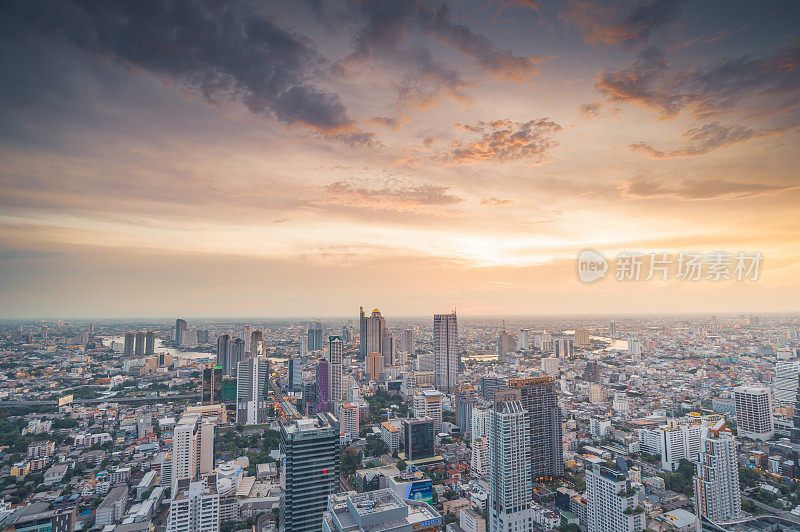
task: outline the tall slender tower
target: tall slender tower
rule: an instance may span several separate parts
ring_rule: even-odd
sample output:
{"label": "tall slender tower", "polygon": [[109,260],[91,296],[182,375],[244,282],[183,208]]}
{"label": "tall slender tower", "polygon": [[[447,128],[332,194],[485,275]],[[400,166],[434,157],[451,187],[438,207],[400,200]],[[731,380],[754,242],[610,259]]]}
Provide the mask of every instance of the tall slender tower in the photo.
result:
{"label": "tall slender tower", "polygon": [[344,397],[343,380],[343,342],[340,336],[329,336],[329,343],[330,379],[330,398],[331,402],[336,403],[342,402]]}
{"label": "tall slender tower", "polygon": [[266,358],[255,356],[238,363],[237,378],[237,403],[236,420],[237,424],[251,425],[261,423],[266,419],[268,410],[268,402],[266,394],[268,375],[268,366]]}
{"label": "tall slender tower", "polygon": [[530,454],[532,479],[539,479],[545,477],[562,477],[564,472],[562,430],[562,422],[555,382],[551,376],[520,379],[510,379],[508,383],[509,388],[520,390],[521,401],[529,416],[530,436]]}
{"label": "tall slender tower", "polygon": [[187,322],[182,319],[177,319],[175,329],[175,347],[180,347],[183,337],[183,333],[187,330]]}
{"label": "tall slender tower", "polygon": [[720,419],[712,426],[707,425],[702,428],[701,435],[699,458],[695,465],[696,471],[695,480],[695,505],[698,516],[717,524],[738,520],[742,515],[736,446],[733,434],[725,426],[724,419]]}
{"label": "tall slender tower", "polygon": [[155,353],[155,333],[151,330],[146,331],[145,352],[146,355],[151,355]]}
{"label": "tall slender tower", "polygon": [[322,522],[324,512],[328,504],[328,497],[336,491],[340,469],[339,430],[336,426],[336,418],[329,414],[320,414],[310,418],[300,418],[282,426],[280,448],[283,457],[281,467],[280,528],[281,532],[318,532],[323,529]]}
{"label": "tall slender tower", "polygon": [[488,468],[489,474],[488,523],[490,532],[508,532],[518,530],[533,530],[531,501],[533,494],[533,486],[528,455],[530,442],[528,414],[520,401],[512,400],[514,394],[509,393],[505,400],[498,400],[489,415]]}
{"label": "tall slender tower", "polygon": [[458,368],[460,359],[460,354],[458,350],[458,338],[457,317],[455,311],[448,314],[435,314],[433,327],[435,367],[434,379],[436,388],[445,393],[452,393],[457,383]]}
{"label": "tall slender tower", "polygon": [[217,346],[217,366],[223,367],[223,374],[226,376],[231,376],[233,372],[233,368],[231,366],[231,337],[227,333],[218,337]]}

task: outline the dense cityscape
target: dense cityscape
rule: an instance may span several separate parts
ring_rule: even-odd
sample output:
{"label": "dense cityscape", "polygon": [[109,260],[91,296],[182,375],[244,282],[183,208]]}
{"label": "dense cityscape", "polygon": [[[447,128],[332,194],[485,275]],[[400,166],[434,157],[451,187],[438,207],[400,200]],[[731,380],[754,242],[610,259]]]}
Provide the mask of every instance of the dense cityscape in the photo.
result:
{"label": "dense cityscape", "polygon": [[800,0],[42,0],[1,0],[0,5],[0,532],[800,532]]}
{"label": "dense cityscape", "polygon": [[12,530],[322,531],[516,531],[607,532],[800,529],[799,491],[800,416],[794,416],[800,370],[800,317],[779,315],[742,315],[459,319],[455,310],[429,319],[385,316],[377,309],[363,309],[354,318],[314,320],[36,321],[2,323],[0,496],[2,525]]}

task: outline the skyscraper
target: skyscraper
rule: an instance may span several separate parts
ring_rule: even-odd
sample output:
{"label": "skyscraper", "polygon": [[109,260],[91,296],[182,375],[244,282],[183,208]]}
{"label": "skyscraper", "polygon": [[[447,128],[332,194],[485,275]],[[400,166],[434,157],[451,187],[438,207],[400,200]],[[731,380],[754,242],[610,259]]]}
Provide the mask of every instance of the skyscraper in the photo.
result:
{"label": "skyscraper", "polygon": [[314,413],[327,412],[331,411],[332,406],[330,396],[330,364],[328,360],[324,358],[319,358],[317,363],[316,374],[316,385],[317,389],[316,398],[317,400],[314,406]]}
{"label": "skyscraper", "polygon": [[297,392],[302,390],[302,360],[298,357],[293,357],[289,360],[288,369],[288,378],[289,382],[288,385],[290,390]]}
{"label": "skyscraper", "polygon": [[529,453],[531,464],[530,469],[533,479],[556,477],[564,476],[562,429],[562,422],[555,382],[551,376],[522,379],[509,379],[509,388],[519,390],[521,403],[528,413],[529,435]]}
{"label": "skyscraper", "polygon": [[319,322],[315,322],[308,330],[307,337],[307,341],[308,351],[321,351],[324,349],[323,336],[323,330],[322,326]]}
{"label": "skyscraper", "polygon": [[378,352],[368,353],[368,354],[365,360],[365,371],[370,380],[378,381],[383,378],[383,357],[381,353]]}
{"label": "skyscraper", "polygon": [[381,352],[384,358],[384,366],[395,365],[398,361],[396,345],[394,337],[392,333],[388,328],[383,330],[381,344]]}
{"label": "skyscraper", "polygon": [[222,398],[223,367],[208,365],[203,369],[202,378],[202,387],[201,400],[203,404],[216,404],[221,402]]}
{"label": "skyscraper", "polygon": [[338,403],[344,400],[343,373],[343,342],[340,336],[329,336],[329,343],[330,379],[330,400],[334,403]]}
{"label": "skyscraper", "polygon": [[268,402],[266,393],[268,381],[268,363],[265,357],[253,356],[238,363],[237,376],[237,401],[236,420],[237,424],[250,425],[263,423],[266,419],[268,414]]}
{"label": "skyscraper", "polygon": [[223,367],[223,374],[226,376],[231,376],[233,372],[231,361],[231,350],[232,348],[230,335],[226,334],[218,336],[217,347],[217,366]]}
{"label": "skyscraper", "polygon": [[416,353],[416,332],[413,328],[405,329],[403,339],[403,348],[405,352],[412,355]]}
{"label": "skyscraper", "polygon": [[[384,357],[384,364],[386,365],[387,356],[384,350],[384,337],[386,333],[386,323],[380,312],[377,308],[373,310],[371,316],[364,316],[362,307],[362,313],[361,322],[363,341],[361,347],[361,351],[363,355],[376,352],[381,353]],[[388,364],[391,364],[391,355],[389,355],[389,360]]]}
{"label": "skyscraper", "polygon": [[180,347],[183,339],[183,334],[187,328],[187,322],[182,319],[177,319],[175,327],[175,347]]}
{"label": "skyscraper", "polygon": [[434,375],[435,385],[438,389],[446,393],[452,393],[457,382],[458,368],[460,360],[460,354],[458,350],[458,333],[456,312],[448,314],[434,314],[433,337],[434,343],[435,371]]}
{"label": "skyscraper", "polygon": [[514,394],[509,394],[507,398],[496,402],[489,414],[488,461],[489,479],[488,516],[490,532],[534,531],[533,517],[531,506],[533,491],[533,486],[529,460],[530,432],[528,414],[520,401],[511,400]]}
{"label": "skyscraper", "polygon": [[155,353],[155,333],[151,330],[146,331],[145,352],[146,355],[151,355]]}
{"label": "skyscraper", "polygon": [[497,353],[501,360],[505,355],[514,351],[514,344],[512,335],[504,329],[498,334],[497,347]]}
{"label": "skyscraper", "polygon": [[705,425],[702,429],[699,457],[695,465],[696,473],[694,481],[695,493],[695,506],[698,516],[717,524],[738,520],[742,516],[736,445],[733,435],[725,426],[724,419],[720,419],[712,426]]}
{"label": "skyscraper", "polygon": [[770,390],[766,387],[748,386],[740,386],[733,389],[734,394],[736,414],[737,432],[738,436],[765,441],[770,440],[774,435],[774,420],[772,410]]}
{"label": "skyscraper", "polygon": [[239,362],[245,360],[246,354],[245,356],[246,350],[245,341],[240,338],[236,338],[231,342],[230,359],[230,363],[232,374],[235,378]]}
{"label": "skyscraper", "polygon": [[553,338],[553,355],[557,358],[572,358],[574,355],[574,348],[573,337],[569,335],[561,335]]}
{"label": "skyscraper", "polygon": [[336,427],[337,419],[329,414],[320,414],[313,417],[297,419],[281,427],[280,451],[283,456],[281,466],[280,532],[319,532],[322,528],[322,516],[327,507],[328,497],[335,492],[339,479],[339,431]]}
{"label": "skyscraper", "polygon": [[145,332],[141,331],[135,332],[135,356],[140,357],[145,354]]}
{"label": "skyscraper", "polygon": [[415,389],[413,399],[413,412],[415,418],[429,418],[433,420],[434,424],[434,431],[436,435],[441,432],[442,422],[442,393],[436,390],[423,390]]}

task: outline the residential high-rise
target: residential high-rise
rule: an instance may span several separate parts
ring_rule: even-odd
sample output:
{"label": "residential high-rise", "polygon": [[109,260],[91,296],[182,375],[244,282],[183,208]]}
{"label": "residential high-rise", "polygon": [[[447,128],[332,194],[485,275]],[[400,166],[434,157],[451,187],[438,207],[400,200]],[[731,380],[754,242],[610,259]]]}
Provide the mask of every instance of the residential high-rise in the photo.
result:
{"label": "residential high-rise", "polygon": [[144,356],[145,352],[145,331],[139,331],[135,333],[135,341],[134,346],[135,344],[134,352],[135,356],[139,357]]}
{"label": "residential high-rise", "polygon": [[775,377],[772,384],[773,388],[773,398],[778,405],[785,406],[793,406],[796,400],[798,388],[798,377],[800,374],[800,361],[794,360],[793,361],[777,362],[775,369]]}
{"label": "residential high-rise", "polygon": [[490,532],[534,531],[532,508],[533,485],[529,459],[530,433],[528,414],[520,401],[508,400],[498,400],[489,414],[489,427],[488,448],[489,492],[487,504],[489,527]]}
{"label": "residential high-rise", "polygon": [[737,457],[736,443],[732,432],[725,427],[724,419],[720,419],[712,426],[705,425],[702,430],[699,456],[695,465],[696,473],[694,481],[695,493],[695,508],[698,516],[719,525],[728,522],[737,520],[742,516]]}
{"label": "residential high-rise", "polygon": [[418,389],[414,391],[413,402],[413,413],[415,418],[431,418],[434,422],[434,430],[435,434],[440,434],[442,425],[442,393],[436,390],[420,390]]}
{"label": "residential high-rise", "polygon": [[383,362],[383,355],[379,352],[372,352],[367,354],[365,361],[365,372],[370,380],[377,381],[382,380],[384,367]]}
{"label": "residential high-rise", "polygon": [[146,333],[145,348],[145,355],[151,355],[155,353],[155,332],[149,329]]}
{"label": "residential high-rise", "polygon": [[460,359],[458,336],[457,317],[455,311],[450,314],[434,314],[433,336],[435,363],[435,387],[445,393],[452,393],[457,383],[458,371]]}
{"label": "residential high-rise", "polygon": [[280,528],[281,532],[319,532],[322,528],[322,516],[327,507],[328,497],[334,493],[338,485],[340,466],[339,434],[336,418],[329,414],[319,414],[314,417],[297,419],[282,426],[280,448],[282,456],[281,470]]}
{"label": "residential high-rise", "polygon": [[183,334],[187,329],[187,322],[182,319],[177,319],[175,327],[175,347],[180,347],[182,343],[183,338]]}
{"label": "residential high-rise", "polygon": [[222,367],[218,366],[209,365],[203,369],[202,378],[202,385],[201,400],[204,405],[221,403],[222,399],[222,391],[223,371]]}
{"label": "residential high-rise", "polygon": [[588,329],[583,328],[575,329],[574,338],[574,345],[577,347],[590,347],[591,343]]}
{"label": "residential high-rise", "polygon": [[509,379],[509,389],[519,390],[521,403],[528,413],[528,421],[530,433],[529,453],[531,464],[530,469],[533,479],[559,477],[563,476],[564,470],[561,411],[558,405],[558,398],[555,382],[551,376],[522,379]]}
{"label": "residential high-rise", "polygon": [[488,441],[486,437],[481,436],[471,440],[471,458],[470,467],[473,472],[480,476],[488,474]]}
{"label": "residential high-rise", "polygon": [[210,473],[213,468],[214,433],[215,427],[212,419],[203,419],[197,414],[185,414],[175,426],[173,431],[172,466],[172,483],[171,490],[173,494],[177,494],[177,485],[179,480],[187,479],[191,481],[197,480],[198,474]]}
{"label": "residential high-rise", "polygon": [[488,438],[489,428],[489,410],[483,406],[475,406],[472,411],[470,429],[470,438],[473,439],[480,437]]}
{"label": "residential high-rise", "polygon": [[329,336],[329,348],[328,353],[330,365],[330,399],[332,403],[339,403],[345,399],[345,391],[343,385],[343,348],[344,344],[340,336]]}
{"label": "residential high-rise", "polygon": [[695,462],[700,446],[701,425],[694,423],[680,423],[672,418],[664,425],[653,429],[645,428],[637,430],[642,451],[661,456],[661,465],[664,470],[672,472],[677,470],[681,460],[686,459]]}
{"label": "residential high-rise", "polygon": [[403,349],[407,354],[414,355],[416,352],[416,332],[413,328],[405,329],[403,339]]}
{"label": "residential high-rise", "polygon": [[396,344],[393,333],[389,329],[385,329],[382,335],[381,346],[381,352],[384,358],[384,367],[397,364],[399,363],[398,355],[398,351],[396,348]]}
{"label": "residential high-rise", "polygon": [[435,452],[435,440],[434,421],[430,418],[412,418],[403,420],[404,453],[406,461],[413,461],[433,457]]}
{"label": "residential high-rise", "polygon": [[340,421],[340,431],[342,435],[344,435],[347,441],[359,438],[359,405],[346,402],[341,404],[339,419]]}
{"label": "residential high-rise", "polygon": [[223,367],[223,374],[226,376],[231,376],[234,371],[231,356],[232,348],[230,335],[226,334],[218,336],[217,345],[217,366]]}
{"label": "residential high-rise", "polygon": [[617,469],[598,463],[593,463],[586,470],[587,501],[586,506],[588,532],[637,532],[645,529],[645,512],[641,504],[641,495],[639,491],[634,489],[626,475]]}
{"label": "residential high-rise", "polygon": [[217,487],[216,474],[206,476],[202,481],[191,481],[187,479],[180,480],[177,484],[177,490],[173,495],[170,504],[166,532],[217,532],[220,528],[220,496]]}
{"label": "residential high-rise", "polygon": [[268,374],[268,363],[265,357],[254,356],[238,363],[237,378],[237,401],[236,420],[237,424],[250,425],[264,423],[268,415],[268,408],[269,402],[267,398]]}
{"label": "residential high-rise", "polygon": [[772,411],[771,396],[769,388],[753,386],[739,386],[734,389],[737,431],[738,436],[765,441],[770,440],[774,435],[774,420]]}
{"label": "residential high-rise", "polygon": [[124,356],[134,356],[134,343],[135,333],[131,332],[126,332],[124,336],[124,345],[123,352]]}

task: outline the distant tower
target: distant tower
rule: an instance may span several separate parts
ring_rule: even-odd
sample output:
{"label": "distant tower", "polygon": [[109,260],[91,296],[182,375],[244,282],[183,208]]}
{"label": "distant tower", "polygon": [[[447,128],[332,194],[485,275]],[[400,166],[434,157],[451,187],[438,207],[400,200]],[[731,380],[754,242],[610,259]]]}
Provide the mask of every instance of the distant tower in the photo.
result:
{"label": "distant tower", "polygon": [[223,367],[223,374],[226,376],[231,376],[233,372],[231,365],[231,337],[227,333],[218,337],[217,344],[217,366]]}
{"label": "distant tower", "polygon": [[460,354],[458,350],[458,336],[457,317],[455,311],[449,314],[438,314],[434,315],[433,337],[434,343],[435,369],[434,379],[436,388],[446,393],[452,393],[457,383],[458,368],[460,360]]}
{"label": "distant tower", "polygon": [[145,332],[140,331],[135,333],[135,356],[140,357],[145,354]]}
{"label": "distant tower", "polygon": [[268,368],[267,360],[263,357],[254,356],[238,363],[237,376],[237,401],[236,420],[238,424],[250,425],[262,423],[267,418],[268,406],[267,394]]}
{"label": "distant tower", "polygon": [[343,377],[343,342],[340,336],[330,336],[329,341],[330,380],[330,385],[331,395],[330,400],[334,403],[338,403],[344,400]]}
{"label": "distant tower", "polygon": [[314,413],[325,412],[329,412],[331,409],[330,382],[330,364],[326,358],[318,358],[316,373],[317,401],[314,407]]}
{"label": "distant tower", "polygon": [[175,327],[175,347],[180,347],[183,338],[183,334],[187,329],[187,322],[182,319],[177,319]]}
{"label": "distant tower", "polygon": [[416,331],[410,328],[409,329],[405,329],[403,339],[403,348],[405,352],[411,355],[414,355],[416,351]]}
{"label": "distant tower", "polygon": [[134,352],[134,342],[135,334],[132,332],[127,332],[124,336],[124,348],[123,352],[124,356],[133,356]]}
{"label": "distant tower", "polygon": [[155,353],[155,335],[154,331],[150,330],[146,332],[145,349],[145,355],[151,355]]}

